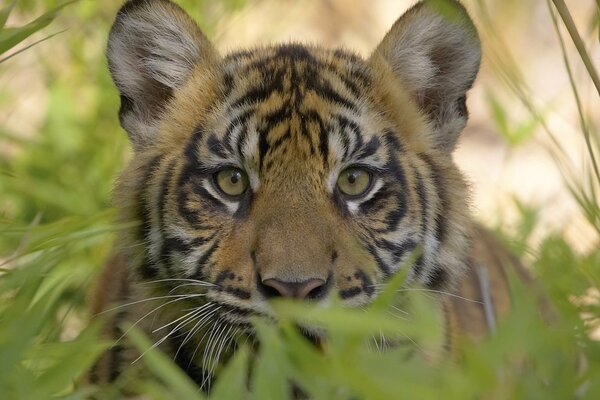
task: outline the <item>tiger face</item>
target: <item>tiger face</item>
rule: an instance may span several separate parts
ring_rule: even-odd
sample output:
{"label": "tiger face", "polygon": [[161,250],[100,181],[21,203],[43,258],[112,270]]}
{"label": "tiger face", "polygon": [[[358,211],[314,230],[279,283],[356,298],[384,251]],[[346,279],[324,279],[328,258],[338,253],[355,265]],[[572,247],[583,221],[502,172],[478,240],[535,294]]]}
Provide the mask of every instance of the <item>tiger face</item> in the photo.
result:
{"label": "tiger face", "polygon": [[[456,1],[419,2],[397,21],[370,57],[365,59],[345,50],[295,44],[285,44],[220,55],[187,14],[172,2],[164,0],[133,0],[121,9],[111,31],[107,53],[111,74],[121,95],[120,119],[134,146],[134,157],[118,183],[116,199],[123,220],[139,219],[141,226],[128,232],[121,238],[134,284],[148,282],[144,297],[179,290],[199,295],[192,301],[212,307],[212,316],[232,326],[247,326],[250,315],[270,313],[270,299],[285,296],[323,304],[335,297],[347,306],[360,307],[373,301],[387,280],[401,268],[408,268],[408,279],[435,289],[450,290],[468,263],[470,222],[466,186],[450,155],[467,118],[465,95],[477,73],[481,54],[477,34],[464,9]],[[421,255],[407,265],[415,249]]]}

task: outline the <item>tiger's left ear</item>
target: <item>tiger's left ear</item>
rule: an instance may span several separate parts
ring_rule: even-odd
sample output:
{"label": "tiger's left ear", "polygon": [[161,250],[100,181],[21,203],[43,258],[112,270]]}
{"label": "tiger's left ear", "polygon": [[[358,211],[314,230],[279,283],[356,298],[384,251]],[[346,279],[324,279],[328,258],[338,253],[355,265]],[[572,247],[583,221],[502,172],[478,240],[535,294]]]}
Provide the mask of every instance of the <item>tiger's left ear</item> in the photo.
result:
{"label": "tiger's left ear", "polygon": [[435,146],[447,152],[452,151],[462,130],[466,124],[468,113],[466,107],[466,92],[470,89],[479,69],[481,54],[480,43],[476,29],[463,6],[459,2],[452,0],[425,0],[418,3],[398,19],[376,49],[371,58],[382,57],[402,83],[418,106],[426,115],[433,127],[433,141]]}

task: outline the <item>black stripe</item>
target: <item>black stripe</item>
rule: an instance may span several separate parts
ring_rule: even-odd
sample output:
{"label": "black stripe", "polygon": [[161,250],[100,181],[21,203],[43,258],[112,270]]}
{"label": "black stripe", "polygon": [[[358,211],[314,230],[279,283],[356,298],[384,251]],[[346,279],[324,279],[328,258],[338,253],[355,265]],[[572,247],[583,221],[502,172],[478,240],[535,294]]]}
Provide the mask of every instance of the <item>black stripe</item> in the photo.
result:
{"label": "black stripe", "polygon": [[341,48],[338,48],[333,51],[334,56],[348,61],[354,63],[358,63],[362,62],[362,59],[356,54],[349,52],[348,51]]}
{"label": "black stripe", "polygon": [[343,133],[347,135],[349,131],[354,136],[355,145],[354,149],[349,149],[352,154],[355,148],[359,148],[363,146],[362,132],[359,126],[355,122],[348,119],[342,115],[338,114],[333,117],[336,119],[340,126],[342,134]]}
{"label": "black stripe", "polygon": [[[179,215],[183,217],[192,227],[197,227],[200,221],[200,213],[196,210],[189,208],[187,204],[187,200],[188,194],[181,185],[182,185],[186,182],[180,180],[178,190],[177,199],[178,207],[178,211]],[[182,172],[182,177],[185,172],[186,171]]]}
{"label": "black stripe", "polygon": [[216,135],[212,134],[208,137],[207,142],[207,146],[208,150],[219,157],[224,158],[228,157],[227,156],[225,147],[223,143],[217,139]]}
{"label": "black stripe", "polygon": [[339,78],[346,87],[351,93],[353,97],[358,98],[362,95],[359,85],[347,76],[344,71],[340,71],[333,68],[329,69]]}
{"label": "black stripe", "polygon": [[378,246],[390,252],[395,263],[401,260],[402,257],[407,253],[413,251],[416,247],[418,243],[416,241],[409,239],[403,242],[399,243],[395,243],[386,239],[381,239],[376,242]]}
{"label": "black stripe", "polygon": [[236,51],[227,55],[225,58],[225,61],[239,61],[245,58],[251,58],[255,53],[252,52],[248,50],[239,50],[241,51]]}
{"label": "black stripe", "polygon": [[243,300],[247,300],[251,298],[251,294],[250,292],[240,288],[230,286],[226,286],[221,290],[226,293],[233,295],[233,296]]}
{"label": "black stripe", "polygon": [[235,83],[235,81],[233,75],[229,72],[227,72],[223,74],[222,81],[222,89],[223,97],[228,97],[231,93],[234,87]]}
{"label": "black stripe", "polygon": [[151,223],[151,216],[150,218],[151,211],[148,204],[146,196],[146,192],[153,175],[159,170],[162,159],[162,155],[157,155],[150,160],[143,168],[145,172],[140,182],[140,186],[138,189],[137,201],[138,205],[138,219],[140,222],[140,233],[141,237],[145,243],[148,243],[150,239]]}
{"label": "black stripe", "polygon": [[180,238],[168,236],[164,238],[161,250],[160,257],[161,262],[168,270],[173,268],[171,257],[173,253],[190,254],[192,250],[192,246],[187,242]]}
{"label": "black stripe", "polygon": [[305,61],[310,64],[315,64],[320,63],[310,52],[305,46],[297,44],[282,44],[277,47],[275,53],[274,57],[279,57],[286,58],[292,61]]}
{"label": "black stripe", "polygon": [[380,211],[387,206],[389,202],[383,201],[392,197],[393,193],[384,186],[377,191],[373,196],[359,205],[359,209],[361,213],[368,214],[372,214],[376,213]]}
{"label": "black stripe", "polygon": [[262,170],[266,155],[269,150],[270,146],[267,135],[268,135],[268,131],[264,131],[262,130],[256,133],[259,135],[259,141],[258,145],[259,149],[259,170]]}
{"label": "black stripe", "polygon": [[324,127],[322,123],[318,126],[320,127],[319,134],[319,149],[323,162],[324,167],[328,167],[327,166],[329,151],[329,132]]}
{"label": "black stripe", "polygon": [[152,262],[147,254],[144,258],[137,271],[141,278],[145,280],[152,280],[156,279],[159,275],[159,270],[156,264]]}
{"label": "black stripe", "polygon": [[283,91],[283,85],[286,69],[281,67],[274,70],[266,71],[263,72],[259,85],[246,90],[245,93],[231,103],[231,108],[236,108],[244,104],[254,104],[262,102],[266,100],[274,93]]}
{"label": "black stripe", "polygon": [[406,192],[408,187],[404,171],[400,163],[395,154],[390,154],[390,159],[385,166],[385,170],[395,178],[395,180],[400,186],[399,190],[396,191],[397,205],[394,209],[389,212],[386,217],[387,221],[387,231],[395,231],[397,228],[399,223],[406,214],[407,210],[407,199]]}
{"label": "black stripe", "polygon": [[357,155],[357,157],[362,158],[366,158],[371,156],[375,154],[380,147],[380,141],[378,137],[374,135],[365,145],[358,149],[359,151]]}
{"label": "black stripe", "polygon": [[386,140],[386,142],[394,151],[399,153],[404,152],[404,147],[402,143],[400,141],[399,136],[395,131],[388,129],[383,132],[383,136]]}
{"label": "black stripe", "polygon": [[217,197],[210,193],[204,186],[204,178],[200,177],[191,181],[191,184],[193,192],[201,197],[203,211],[226,212],[227,208],[225,204]]}
{"label": "black stripe", "polygon": [[415,175],[416,183],[416,188],[420,203],[422,212],[421,221],[423,230],[427,230],[427,220],[428,222],[427,216],[429,207],[428,202],[427,194],[422,175],[413,165],[412,169]]}
{"label": "black stripe", "polygon": [[[241,148],[240,144],[245,138],[244,129],[248,120],[250,116],[254,114],[254,110],[250,109],[246,110],[236,117],[231,119],[224,133],[222,142],[226,147],[231,152],[234,146],[238,148],[238,153],[241,154]],[[233,138],[232,139],[233,132],[238,126],[242,130],[236,139],[239,142],[235,143],[232,142]],[[230,108],[228,112],[235,112],[234,108]]]}
{"label": "black stripe", "polygon": [[228,280],[232,280],[235,278],[235,274],[230,270],[228,269],[220,272],[217,275],[214,281],[214,285],[218,286],[220,287],[224,281]]}
{"label": "black stripe", "polygon": [[423,266],[425,261],[424,259],[424,255],[422,254],[420,254],[414,264],[413,268],[413,272],[414,272],[416,276],[420,276],[422,273]]}
{"label": "black stripe", "polygon": [[368,296],[372,296],[374,294],[375,290],[373,283],[369,276],[363,270],[359,268],[360,269],[357,269],[354,275],[355,278],[361,281],[361,285],[362,289]]}
{"label": "black stripe", "polygon": [[201,196],[201,200],[205,200],[206,206],[213,210],[222,211],[225,207],[224,203],[217,199],[204,188],[201,181],[207,178],[208,171],[202,169],[202,165],[198,157],[198,146],[200,141],[204,135],[204,130],[202,126],[198,126],[186,146],[184,152],[186,161],[177,182],[177,204],[179,215],[183,217],[193,227],[197,228],[200,221],[200,212],[188,207],[188,200],[190,193],[190,189],[195,193]]}
{"label": "black stripe", "polygon": [[271,142],[270,149],[272,151],[274,151],[280,146],[291,138],[291,132],[289,127],[288,127],[285,133],[278,138],[272,143]]}
{"label": "black stripe", "polygon": [[371,83],[371,79],[369,75],[367,70],[363,66],[364,61],[361,57],[353,53],[346,51],[342,49],[337,49],[332,53],[337,57],[347,61],[353,64],[348,73],[353,79],[358,80],[363,87],[369,87]]}
{"label": "black stripe", "polygon": [[390,275],[390,271],[389,266],[385,264],[385,262],[381,259],[377,253],[376,249],[373,245],[369,244],[367,247],[368,252],[372,255],[375,260],[376,261],[379,268],[383,273],[385,277],[389,277]]}
{"label": "black stripe", "polygon": [[447,234],[447,225],[445,216],[448,210],[449,205],[445,188],[445,183],[438,167],[428,155],[419,152],[418,156],[428,167],[430,171],[430,175],[433,180],[436,192],[440,202],[435,219],[435,233],[436,239],[440,242],[444,242]]}
{"label": "black stripe", "polygon": [[198,162],[198,146],[200,142],[204,136],[205,132],[203,126],[198,126],[194,131],[190,139],[186,145],[184,152],[184,156],[188,162],[194,164]]}
{"label": "black stripe", "polygon": [[272,88],[265,85],[260,85],[262,86],[255,87],[248,90],[231,104],[231,108],[236,108],[243,104],[254,104],[265,101],[270,97],[273,92]]}
{"label": "black stripe", "polygon": [[361,287],[357,286],[349,288],[348,289],[340,290],[339,293],[341,299],[347,299],[359,295],[362,291]]}
{"label": "black stripe", "polygon": [[306,91],[312,90],[319,96],[334,104],[342,105],[352,111],[357,111],[358,108],[355,103],[351,100],[346,98],[336,91],[331,85],[331,84],[324,79],[320,79],[316,80],[312,79],[306,81]]}
{"label": "black stripe", "polygon": [[172,160],[169,164],[166,171],[164,176],[161,182],[161,188],[158,201],[158,209],[160,225],[160,229],[164,231],[164,217],[167,198],[168,195],[174,168],[176,164],[176,160]]}
{"label": "black stripe", "polygon": [[289,101],[284,101],[280,107],[270,112],[263,117],[263,120],[267,128],[268,129],[272,129],[280,123],[286,121],[290,119],[292,115],[292,109],[291,105]]}
{"label": "black stripe", "polygon": [[439,265],[435,265],[429,274],[429,278],[427,284],[428,287],[434,289],[440,289],[445,286],[447,282],[449,277],[448,272]]}
{"label": "black stripe", "polygon": [[342,142],[343,149],[343,153],[341,156],[342,160],[346,161],[349,153],[350,147],[350,141],[348,136],[343,130],[337,119],[332,119],[329,124],[328,131],[337,133]]}
{"label": "black stripe", "polygon": [[218,248],[219,242],[218,238],[213,243],[196,262],[196,269],[193,276],[199,278],[197,279],[201,279],[205,276],[201,273],[205,265],[206,267],[207,262],[217,248]]}

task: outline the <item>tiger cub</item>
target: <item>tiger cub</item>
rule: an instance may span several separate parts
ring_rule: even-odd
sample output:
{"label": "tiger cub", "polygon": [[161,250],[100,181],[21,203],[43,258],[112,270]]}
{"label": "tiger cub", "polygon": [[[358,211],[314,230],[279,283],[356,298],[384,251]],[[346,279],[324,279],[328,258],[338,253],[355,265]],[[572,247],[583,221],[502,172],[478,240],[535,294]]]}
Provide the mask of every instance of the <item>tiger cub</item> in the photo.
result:
{"label": "tiger cub", "polygon": [[[408,267],[408,281],[439,292],[450,344],[457,334],[483,335],[510,305],[503,265],[511,259],[490,234],[473,223],[469,211],[467,186],[451,155],[467,119],[466,95],[478,72],[481,55],[479,36],[465,9],[456,1],[421,1],[401,16],[367,59],[346,50],[291,43],[219,54],[194,22],[180,7],[168,0],[129,0],[119,11],[109,36],[107,54],[110,71],[121,98],[120,121],[131,141],[135,154],[118,181],[115,198],[121,221],[139,220],[139,225],[122,233],[114,258],[107,265],[95,297],[94,312],[105,310],[117,303],[130,303],[111,318],[106,331],[113,334],[124,320],[136,321],[150,336],[156,328],[169,326],[170,336],[160,332],[163,347],[198,384],[206,378],[205,352],[211,335],[229,335],[251,329],[250,317],[270,313],[269,299],[287,297],[322,303],[335,297],[348,307],[362,307],[373,301],[386,283],[418,248],[421,254]],[[100,360],[92,375],[94,381],[114,379],[131,358],[128,350],[116,345]],[[143,300],[164,296],[160,304]],[[454,291],[458,296],[443,296]]]}

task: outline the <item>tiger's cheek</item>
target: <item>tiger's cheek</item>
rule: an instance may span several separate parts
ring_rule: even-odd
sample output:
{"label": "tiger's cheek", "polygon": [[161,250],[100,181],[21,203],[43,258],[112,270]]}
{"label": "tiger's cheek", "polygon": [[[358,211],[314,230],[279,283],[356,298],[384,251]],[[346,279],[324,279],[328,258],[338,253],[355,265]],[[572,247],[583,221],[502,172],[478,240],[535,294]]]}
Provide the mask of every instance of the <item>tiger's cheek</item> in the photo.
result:
{"label": "tiger's cheek", "polygon": [[343,303],[349,306],[359,306],[367,304],[371,302],[376,298],[378,291],[378,287],[383,283],[384,275],[378,266],[376,259],[349,233],[344,233],[336,243],[337,252],[337,256],[333,266],[333,270],[336,294]]}
{"label": "tiger's cheek", "polygon": [[252,246],[249,233],[249,225],[233,227],[231,233],[223,237],[219,244],[219,246],[211,260],[207,274],[210,282],[217,286],[214,291],[217,297],[226,297],[233,300],[242,301],[250,301],[254,294],[256,286],[256,274],[254,264],[252,257]]}

